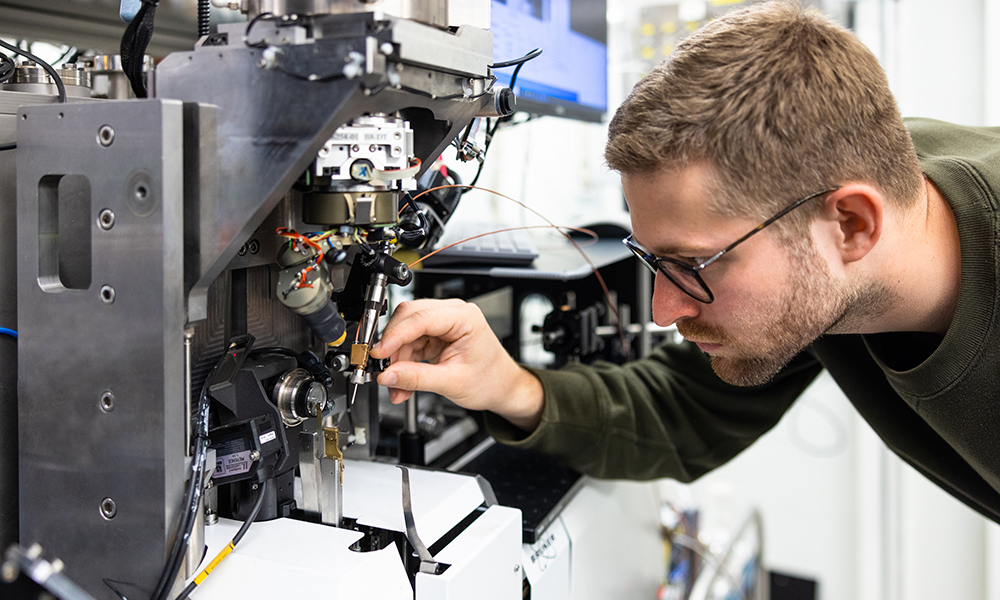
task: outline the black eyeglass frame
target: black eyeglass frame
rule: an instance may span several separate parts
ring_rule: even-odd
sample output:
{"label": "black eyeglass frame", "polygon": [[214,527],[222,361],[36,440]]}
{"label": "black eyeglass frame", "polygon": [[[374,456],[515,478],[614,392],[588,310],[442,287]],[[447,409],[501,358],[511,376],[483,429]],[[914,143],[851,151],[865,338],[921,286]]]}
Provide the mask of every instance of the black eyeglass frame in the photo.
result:
{"label": "black eyeglass frame", "polygon": [[[808,195],[792,203],[714,255],[699,264],[692,265],[670,257],[657,257],[637,243],[633,238],[631,234],[621,241],[639,258],[641,262],[655,274],[657,270],[679,289],[697,301],[707,304],[714,302],[714,295],[699,274],[702,270],[751,237],[801,205],[812,199],[839,190],[839,186]],[[659,266],[665,262],[680,268],[682,272],[687,273],[699,286],[706,296],[700,297],[677,281],[668,269]]]}

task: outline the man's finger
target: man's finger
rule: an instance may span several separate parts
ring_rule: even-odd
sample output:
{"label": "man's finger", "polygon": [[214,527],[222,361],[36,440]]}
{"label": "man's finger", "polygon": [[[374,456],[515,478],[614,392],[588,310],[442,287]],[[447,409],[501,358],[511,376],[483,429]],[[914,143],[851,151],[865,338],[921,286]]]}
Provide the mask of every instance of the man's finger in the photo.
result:
{"label": "man's finger", "polygon": [[376,358],[385,358],[397,352],[402,345],[412,343],[422,337],[439,338],[447,342],[455,341],[468,332],[467,320],[464,316],[469,309],[469,305],[462,303],[441,302],[434,304],[424,304],[415,308],[409,306],[402,317],[393,316],[383,333],[381,339],[372,349],[372,355]]}
{"label": "man's finger", "polygon": [[388,387],[407,392],[418,391],[426,391],[440,394],[448,397],[453,390],[456,377],[452,368],[413,362],[402,362],[390,365],[378,378],[379,383]]}

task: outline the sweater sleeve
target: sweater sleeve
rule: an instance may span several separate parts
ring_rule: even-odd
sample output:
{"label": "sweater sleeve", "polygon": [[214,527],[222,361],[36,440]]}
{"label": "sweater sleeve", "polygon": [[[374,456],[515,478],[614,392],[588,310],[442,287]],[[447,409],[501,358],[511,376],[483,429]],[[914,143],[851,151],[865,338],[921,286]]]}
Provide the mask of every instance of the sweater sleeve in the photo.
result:
{"label": "sweater sleeve", "polygon": [[708,357],[692,343],[664,344],[648,357],[622,366],[605,363],[574,365],[555,371],[532,370],[544,386],[545,402],[541,425],[529,435],[498,416],[487,412],[487,428],[497,440],[510,445],[537,450],[561,457],[574,469],[599,478],[650,479],[667,476],[687,483],[730,460],[771,428],[823,368],[811,354],[803,352],[769,383],[759,387],[738,387],[726,384],[712,371]]}

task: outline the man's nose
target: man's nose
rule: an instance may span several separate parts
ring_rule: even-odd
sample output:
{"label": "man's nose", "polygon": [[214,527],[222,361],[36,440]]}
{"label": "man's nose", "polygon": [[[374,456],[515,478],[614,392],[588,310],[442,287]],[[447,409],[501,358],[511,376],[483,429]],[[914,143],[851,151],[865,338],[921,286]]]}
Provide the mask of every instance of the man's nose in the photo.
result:
{"label": "man's nose", "polygon": [[700,312],[702,304],[687,294],[670,281],[663,273],[657,273],[654,282],[654,291],[652,303],[652,313],[654,322],[659,326],[666,327],[685,317],[696,317]]}

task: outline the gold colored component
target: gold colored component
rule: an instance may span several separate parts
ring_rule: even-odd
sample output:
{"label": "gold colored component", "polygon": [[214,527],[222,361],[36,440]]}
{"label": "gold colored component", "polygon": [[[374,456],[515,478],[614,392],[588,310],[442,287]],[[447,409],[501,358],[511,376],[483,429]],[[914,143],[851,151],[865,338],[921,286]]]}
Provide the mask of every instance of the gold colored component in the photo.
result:
{"label": "gold colored component", "polygon": [[344,469],[343,454],[339,447],[339,433],[337,427],[323,427],[325,447],[324,451],[326,458],[338,460],[340,465],[340,483],[343,484],[343,473]]}
{"label": "gold colored component", "polygon": [[337,427],[324,427],[325,457],[333,459],[343,459],[343,455],[339,447],[339,433]]}
{"label": "gold colored component", "polygon": [[336,341],[328,343],[328,346],[333,347],[338,347],[342,344],[343,344],[346,339],[346,330]]}
{"label": "gold colored component", "polygon": [[367,365],[370,349],[368,343],[356,343],[352,345],[351,354],[351,365],[356,367],[365,368]]}

